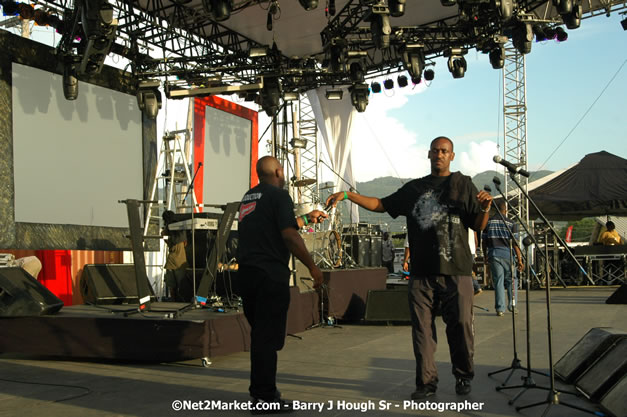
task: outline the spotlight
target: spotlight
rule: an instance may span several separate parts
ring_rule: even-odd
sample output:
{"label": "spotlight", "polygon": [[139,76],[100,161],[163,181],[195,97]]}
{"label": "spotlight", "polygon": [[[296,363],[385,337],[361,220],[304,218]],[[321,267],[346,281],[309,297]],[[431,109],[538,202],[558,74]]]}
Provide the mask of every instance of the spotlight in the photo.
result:
{"label": "spotlight", "polygon": [[546,27],[544,30],[545,35],[547,40],[552,40],[556,38],[556,31],[555,29],[550,27]]}
{"label": "spotlight", "polygon": [[[412,77],[411,80],[414,85],[420,84],[421,80],[422,82],[422,78],[419,74],[417,77]],[[426,70],[425,72],[425,79],[426,77]],[[432,70],[427,70],[430,71]],[[433,79],[432,77],[431,79]]]}
{"label": "spotlight", "polygon": [[45,11],[41,9],[34,10],[34,14],[33,19],[38,26],[46,26],[48,23],[48,15]]}
{"label": "spotlight", "polygon": [[336,7],[335,0],[329,0],[328,3],[328,5],[326,11],[330,16],[334,16],[336,13]]}
{"label": "spotlight", "polygon": [[137,100],[139,109],[144,113],[144,115],[150,119],[156,119],[158,112],[162,105],[161,94],[158,87],[161,83],[157,80],[140,81],[137,91]]}
{"label": "spotlight", "polygon": [[426,81],[431,81],[434,79],[435,75],[435,74],[434,70],[430,69],[428,69],[424,71],[424,77]]}
{"label": "spotlight", "polygon": [[563,21],[568,29],[576,29],[580,27],[582,13],[583,11],[582,5],[579,3],[574,4],[571,12],[562,16]]}
{"label": "spotlight", "polygon": [[533,36],[533,32],[530,24],[520,22],[514,27],[512,36],[513,40],[513,44],[516,49],[522,54],[527,54],[531,52]]}
{"label": "spotlight", "polygon": [[501,18],[506,21],[510,19],[513,14],[514,8],[514,1],[512,0],[498,0],[495,2],[498,8],[501,15]]}
{"label": "spotlight", "polygon": [[81,43],[81,48],[82,59],[79,72],[91,75],[99,73],[102,69],[106,57],[109,53],[114,42],[116,35],[117,22],[113,17],[113,6],[103,0],[94,0],[96,1],[85,2],[81,9],[81,24],[86,37]]}
{"label": "spotlight", "polygon": [[249,49],[249,57],[263,57],[267,56],[268,52],[267,47],[254,47]]}
{"label": "spotlight", "polygon": [[339,89],[334,89],[336,90],[326,90],[326,98],[329,100],[342,100],[343,96],[343,90]]}
{"label": "spotlight", "polygon": [[297,92],[285,92],[283,95],[283,100],[286,101],[295,101],[299,100],[299,93]]}
{"label": "spotlight", "polygon": [[278,14],[280,17],[280,7],[277,0],[273,0],[268,8],[267,19],[267,23],[266,27],[268,31],[272,31],[273,27],[273,20]]}
{"label": "spotlight", "polygon": [[503,47],[496,47],[489,52],[489,59],[493,69],[500,69],[504,67],[505,53],[505,52]]}
{"label": "spotlight", "polygon": [[232,0],[212,0],[213,12],[213,16],[216,21],[220,22],[229,19],[231,13],[232,7]]}
{"label": "spotlight", "polygon": [[280,81],[277,77],[264,77],[263,82],[263,87],[261,93],[261,107],[266,113],[269,117],[274,117],[279,109],[281,94],[282,87]]}
{"label": "spotlight", "polygon": [[390,43],[390,36],[392,29],[389,20],[389,14],[375,13],[373,12],[370,17],[370,27],[372,35],[372,39],[375,45],[379,49],[385,49],[389,47]]}
{"label": "spotlight", "polygon": [[347,49],[346,42],[342,39],[335,39],[331,41],[330,54],[330,58],[329,67],[332,72],[344,72],[346,64],[347,56]]}
{"label": "spotlight", "polygon": [[361,63],[357,62],[352,62],[350,65],[350,77],[352,82],[355,83],[363,83],[364,81],[365,75]]}
{"label": "spotlight", "polygon": [[355,84],[349,88],[351,95],[351,101],[356,110],[361,113],[365,111],[368,104],[368,97],[369,93],[367,84],[363,83],[359,84]]}
{"label": "spotlight", "polygon": [[317,8],[318,4],[318,0],[299,0],[299,2],[303,8],[307,11],[313,10],[313,9]]}
{"label": "spotlight", "polygon": [[626,18],[622,20],[621,23],[622,28],[627,31],[627,18]]}
{"label": "spotlight", "polygon": [[563,42],[567,40],[568,39],[568,35],[566,31],[560,26],[555,29],[556,31],[556,40],[559,42]]}
{"label": "spotlight", "polygon": [[394,83],[392,79],[388,79],[384,80],[383,84],[386,90],[389,90],[394,88]]}
{"label": "spotlight", "polygon": [[308,141],[305,139],[293,138],[289,142],[293,149],[294,148],[301,149],[305,149],[307,146]]}
{"label": "spotlight", "polygon": [[18,3],[17,7],[19,14],[21,18],[27,20],[31,20],[34,16],[34,9],[31,5],[24,3]]}
{"label": "spotlight", "polygon": [[555,6],[557,10],[560,15],[566,14],[571,12],[573,7],[573,0],[552,0],[553,5]]}
{"label": "spotlight", "polygon": [[424,51],[422,47],[411,47],[405,46],[401,54],[402,59],[405,69],[409,72],[410,76],[415,77],[421,74],[425,64]]}
{"label": "spotlight", "polygon": [[18,7],[18,3],[11,1],[4,0],[2,3],[3,16],[17,16],[19,13]]}
{"label": "spotlight", "polygon": [[533,25],[532,30],[535,35],[536,41],[537,42],[542,42],[547,40],[548,38],[546,34],[545,29],[540,25]]}
{"label": "spotlight", "polygon": [[381,91],[381,87],[380,83],[376,82],[372,82],[370,87],[373,93],[380,93]]}
{"label": "spotlight", "polygon": [[64,65],[63,82],[63,91],[65,99],[71,101],[77,99],[78,95],[78,82],[75,64],[69,59]]}
{"label": "spotlight", "polygon": [[467,65],[466,61],[464,57],[460,55],[453,55],[449,57],[448,66],[449,70],[455,79],[464,77],[466,69],[467,69]]}
{"label": "spotlight", "polygon": [[397,78],[397,83],[400,88],[403,88],[407,86],[408,84],[408,78],[404,75],[399,75]]}
{"label": "spotlight", "polygon": [[406,0],[388,0],[388,6],[390,11],[390,15],[393,17],[400,17],[404,15],[405,13],[405,6]]}

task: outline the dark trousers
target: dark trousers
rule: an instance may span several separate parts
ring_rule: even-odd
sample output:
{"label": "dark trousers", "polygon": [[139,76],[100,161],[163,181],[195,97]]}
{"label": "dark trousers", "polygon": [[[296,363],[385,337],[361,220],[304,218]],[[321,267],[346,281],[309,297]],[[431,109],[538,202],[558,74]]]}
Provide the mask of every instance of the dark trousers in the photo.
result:
{"label": "dark trousers", "polygon": [[388,261],[382,261],[382,266],[386,267],[387,268],[389,273],[394,273],[394,261],[392,260]]}
{"label": "dark trousers", "polygon": [[251,327],[251,348],[250,352],[251,368],[249,392],[253,398],[262,399],[266,401],[272,401],[280,398],[280,392],[276,389],[277,351],[281,350],[284,344],[286,333],[287,313],[290,300],[289,285],[288,281],[282,282],[272,280],[263,270],[247,266],[240,266],[239,273],[244,313]]}
{"label": "dark trousers", "polygon": [[446,331],[452,365],[452,373],[458,378],[472,379],[474,375],[473,363],[474,347],[473,304],[473,289],[471,276],[440,276],[411,276],[409,284],[409,301],[412,324],[412,335],[413,347],[416,360],[416,386],[428,385],[437,386],[438,380],[437,368],[434,357],[437,344],[437,336],[435,322],[435,310],[440,303],[443,319],[446,324]]}

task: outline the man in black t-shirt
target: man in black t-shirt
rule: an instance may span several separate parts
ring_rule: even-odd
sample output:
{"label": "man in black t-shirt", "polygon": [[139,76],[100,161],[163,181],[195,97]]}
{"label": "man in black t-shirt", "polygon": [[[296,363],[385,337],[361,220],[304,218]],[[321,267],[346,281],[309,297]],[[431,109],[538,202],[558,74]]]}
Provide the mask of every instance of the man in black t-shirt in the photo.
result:
{"label": "man in black t-shirt", "polygon": [[319,223],[327,217],[326,213],[316,210],[306,215],[295,218],[293,202],[287,191],[283,189],[285,181],[282,167],[276,158],[267,156],[259,159],[256,168],[260,183],[245,194],[240,205],[238,227],[239,244],[238,249],[239,274],[245,315],[251,327],[251,380],[249,390],[256,407],[259,402],[269,402],[278,403],[281,411],[289,411],[290,407],[282,400],[276,386],[277,353],[283,346],[286,333],[287,312],[290,300],[289,287],[290,270],[289,265],[290,252],[308,267],[316,288],[322,284],[322,272],[315,264],[298,232],[299,228],[310,223]]}
{"label": "man in black t-shirt", "polygon": [[438,137],[432,141],[428,155],[431,162],[431,175],[408,182],[396,192],[382,199],[364,196],[350,192],[339,192],[328,197],[327,204],[347,199],[370,211],[386,212],[395,218],[400,215],[406,216],[411,262],[409,289],[409,301],[412,320],[412,338],[416,362],[416,389],[410,397],[415,400],[420,400],[435,394],[438,382],[437,369],[435,362],[436,336],[434,308],[440,303],[442,307],[442,316],[445,322],[453,373],[456,378],[456,392],[461,395],[470,393],[470,381],[474,375],[473,363],[474,345],[473,313],[472,258],[468,244],[468,228],[479,231],[485,228],[492,199],[488,193],[476,189],[470,178],[458,172],[450,173],[450,162],[454,159],[453,142],[445,137]]}

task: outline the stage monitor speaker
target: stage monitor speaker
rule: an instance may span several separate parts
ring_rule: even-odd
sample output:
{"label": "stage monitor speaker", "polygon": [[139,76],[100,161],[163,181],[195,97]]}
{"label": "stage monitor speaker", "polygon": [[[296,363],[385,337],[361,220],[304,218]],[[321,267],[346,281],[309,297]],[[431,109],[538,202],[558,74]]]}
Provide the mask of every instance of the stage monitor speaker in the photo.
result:
{"label": "stage monitor speaker", "polygon": [[[81,293],[86,304],[138,304],[137,285],[135,270],[133,264],[89,264],[84,266],[81,281]],[[155,294],[149,282],[148,287],[150,291],[151,301],[155,301]]]}
{"label": "stage monitor speaker", "polygon": [[614,417],[623,417],[627,416],[627,401],[624,399],[627,398],[627,375],[623,375],[619,382],[617,382],[614,386],[610,388],[606,395],[601,399],[600,403],[601,407],[605,412]]}
{"label": "stage monitor speaker", "polygon": [[572,383],[598,358],[614,344],[619,339],[627,336],[627,332],[609,328],[592,328],[556,363],[554,368],[556,376],[563,381],[568,383]]}
{"label": "stage monitor speaker", "polygon": [[369,290],[366,303],[365,321],[398,321],[407,322],[411,321],[408,299],[407,288],[403,288],[396,290]]}
{"label": "stage monitor speaker", "polygon": [[627,304],[627,284],[623,284],[606,300],[606,304]]}
{"label": "stage monitor speaker", "polygon": [[63,307],[63,302],[33,277],[21,268],[17,267],[10,267],[6,268],[0,268],[0,316],[33,316],[49,314],[53,314],[59,311]]}
{"label": "stage monitor speaker", "polygon": [[577,380],[575,384],[576,388],[584,394],[589,399],[596,402],[614,385],[627,373],[627,337],[620,339],[614,344],[583,373]]}

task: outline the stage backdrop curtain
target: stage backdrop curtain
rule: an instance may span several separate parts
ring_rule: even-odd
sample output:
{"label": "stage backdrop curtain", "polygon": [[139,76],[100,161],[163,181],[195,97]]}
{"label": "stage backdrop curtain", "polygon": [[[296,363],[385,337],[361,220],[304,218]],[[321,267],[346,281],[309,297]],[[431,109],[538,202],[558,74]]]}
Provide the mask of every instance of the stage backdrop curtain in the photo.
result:
{"label": "stage backdrop curtain", "polygon": [[[323,139],[332,169],[338,173],[344,181],[336,178],[336,191],[349,190],[347,183],[355,187],[355,182],[352,167],[352,147],[351,130],[356,111],[351,102],[350,93],[344,88],[343,100],[326,100],[326,88],[319,88],[306,92],[314,113],[319,131]],[[350,203],[350,210],[351,222],[359,222],[358,206]]]}

